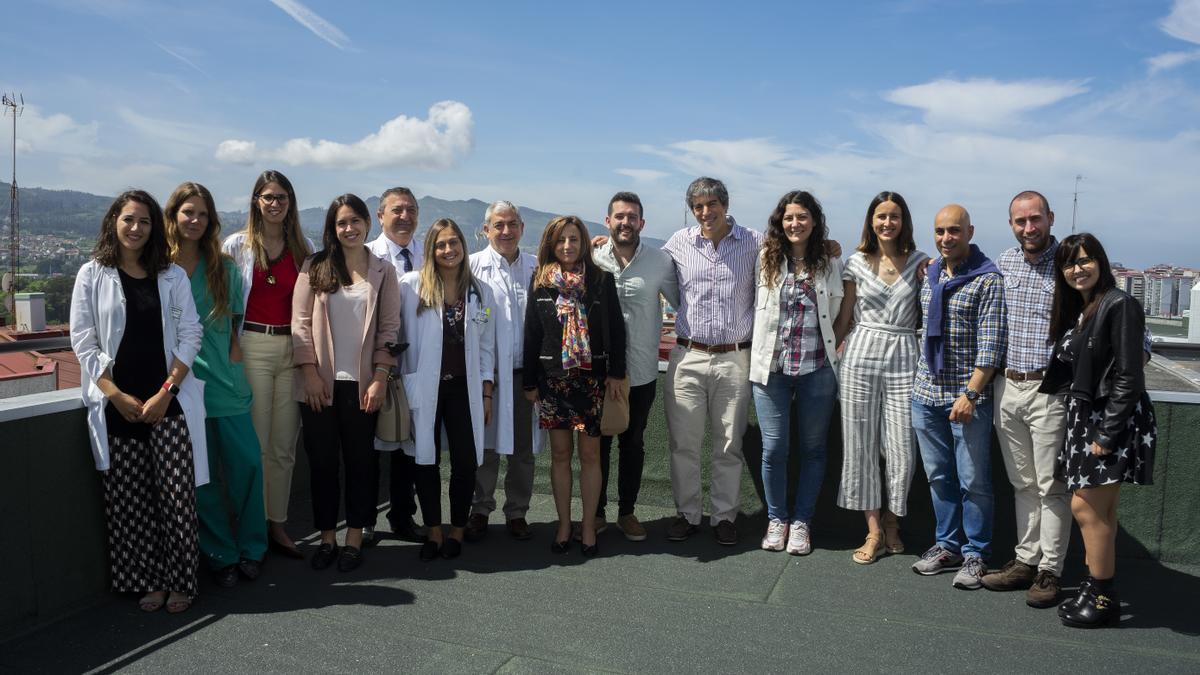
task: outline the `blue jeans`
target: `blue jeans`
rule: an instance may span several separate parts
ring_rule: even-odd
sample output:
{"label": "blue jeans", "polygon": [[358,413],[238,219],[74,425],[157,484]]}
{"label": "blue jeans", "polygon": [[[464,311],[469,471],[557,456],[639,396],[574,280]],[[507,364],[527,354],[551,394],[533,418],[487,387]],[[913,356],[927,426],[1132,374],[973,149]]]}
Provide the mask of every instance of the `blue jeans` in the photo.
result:
{"label": "blue jeans", "polygon": [[912,402],[912,421],[930,488],[936,519],[936,544],[945,549],[965,556],[974,555],[989,559],[993,525],[993,496],[990,469],[990,443],[993,413],[993,400],[989,398],[979,402],[970,423],[950,422],[948,416],[952,405],[929,405]]}
{"label": "blue jeans", "polygon": [[[832,368],[827,365],[819,370],[795,377],[770,372],[766,386],[753,382],[752,389],[763,445],[762,476],[769,517],[785,522],[796,521],[811,522],[825,470],[827,435],[834,404],[837,398],[837,382]],[[794,505],[789,515],[787,503],[788,464],[792,427],[798,439],[801,463]],[[796,403],[796,416],[791,418],[790,411],[793,399]]]}

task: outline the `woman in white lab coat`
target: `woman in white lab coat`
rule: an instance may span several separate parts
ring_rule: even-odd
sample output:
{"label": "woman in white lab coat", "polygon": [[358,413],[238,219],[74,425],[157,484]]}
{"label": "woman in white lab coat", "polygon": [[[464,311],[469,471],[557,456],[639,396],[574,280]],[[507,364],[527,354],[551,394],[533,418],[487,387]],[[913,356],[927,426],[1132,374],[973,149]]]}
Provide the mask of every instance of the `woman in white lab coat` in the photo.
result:
{"label": "woman in white lab coat", "polygon": [[70,320],[72,347],[82,367],[82,397],[88,410],[89,433],[95,462],[103,477],[112,585],[114,591],[144,594],[138,602],[141,610],[151,612],[166,606],[169,613],[186,611],[197,594],[198,555],[195,487],[208,482],[203,384],[189,373],[203,335],[186,272],[169,261],[162,208],[147,192],[132,189],[117,197],[103,219],[93,258],[79,270],[72,297]]}
{"label": "woman in white lab coat", "polygon": [[[414,438],[402,444],[403,450],[417,460],[416,490],[429,538],[419,551],[422,561],[430,561],[439,555],[448,559],[460,555],[475,484],[475,472],[482,458],[484,426],[491,420],[493,401],[495,330],[492,318],[492,298],[488,288],[473,279],[467,260],[466,240],[460,228],[450,218],[436,221],[426,236],[422,269],[406,274],[401,280],[402,327],[407,350],[403,353],[402,372],[412,416]],[[439,463],[442,448],[448,450],[451,466],[449,493],[451,526],[448,538],[443,536]]]}

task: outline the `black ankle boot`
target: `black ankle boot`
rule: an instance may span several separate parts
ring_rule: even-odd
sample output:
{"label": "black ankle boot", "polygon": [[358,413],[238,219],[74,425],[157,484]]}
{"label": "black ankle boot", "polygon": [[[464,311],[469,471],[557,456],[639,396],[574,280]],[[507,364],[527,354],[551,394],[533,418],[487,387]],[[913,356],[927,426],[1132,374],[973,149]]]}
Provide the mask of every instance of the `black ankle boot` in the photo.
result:
{"label": "black ankle boot", "polygon": [[1092,575],[1087,575],[1081,582],[1077,594],[1061,603],[1058,608],[1058,614],[1061,619],[1069,613],[1073,612],[1084,600],[1089,592],[1094,582]]}
{"label": "black ankle boot", "polygon": [[1111,579],[1107,580],[1093,580],[1083,600],[1071,611],[1062,617],[1062,623],[1067,626],[1081,628],[1094,628],[1109,625],[1116,625],[1120,619],[1120,602]]}

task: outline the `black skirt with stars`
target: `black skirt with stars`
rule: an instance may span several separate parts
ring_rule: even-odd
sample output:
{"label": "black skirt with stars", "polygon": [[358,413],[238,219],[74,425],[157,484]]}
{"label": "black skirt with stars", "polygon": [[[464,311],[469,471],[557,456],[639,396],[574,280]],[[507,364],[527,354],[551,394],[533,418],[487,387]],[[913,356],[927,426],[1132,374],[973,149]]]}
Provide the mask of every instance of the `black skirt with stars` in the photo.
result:
{"label": "black skirt with stars", "polygon": [[1112,453],[1098,456],[1092,453],[1090,440],[1094,428],[1102,421],[1107,400],[1091,401],[1068,397],[1067,436],[1057,464],[1057,478],[1065,482],[1069,490],[1107,485],[1122,482],[1143,485],[1152,485],[1152,475],[1157,436],[1156,416],[1148,394],[1143,392],[1118,441],[1117,446]]}

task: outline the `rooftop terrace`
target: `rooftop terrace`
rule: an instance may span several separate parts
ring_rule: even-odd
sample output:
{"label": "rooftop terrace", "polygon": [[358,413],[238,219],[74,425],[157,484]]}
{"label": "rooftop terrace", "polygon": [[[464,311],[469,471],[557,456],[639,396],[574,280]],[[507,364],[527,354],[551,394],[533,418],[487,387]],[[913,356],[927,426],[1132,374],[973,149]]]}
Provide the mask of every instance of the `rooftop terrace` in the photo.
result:
{"label": "rooftop terrace", "polygon": [[[419,562],[416,545],[385,538],[355,573],[313,572],[305,562],[269,557],[260,580],[221,590],[202,575],[201,597],[188,613],[143,615],[131,598],[113,596],[105,590],[104,534],[98,482],[86,446],[81,409],[47,395],[37,415],[21,417],[1,407],[0,532],[6,533],[0,576],[0,671],[92,672],[169,670],[193,672],[297,671],[524,672],[951,671],[1025,672],[1100,671],[1200,672],[1200,618],[1193,609],[1200,592],[1200,465],[1195,441],[1200,430],[1200,397],[1184,393],[1155,393],[1162,435],[1154,486],[1124,489],[1118,568],[1125,617],[1119,630],[1083,631],[1061,627],[1053,611],[1025,607],[1022,594],[955,590],[949,576],[915,576],[908,567],[931,542],[932,520],[927,486],[918,470],[903,529],[908,551],[862,567],[849,561],[863,534],[861,517],[834,507],[841,434],[831,432],[829,467],[815,521],[815,553],[802,558],[757,550],[765,522],[755,479],[760,461],[756,425],[747,434],[740,544],[718,547],[707,526],[687,543],[668,543],[662,535],[672,513],[662,423],[652,429],[639,514],[651,530],[647,542],[629,543],[614,528],[600,537],[600,557],[554,556],[549,550],[554,518],[545,456],[540,457],[533,508],[534,540],[513,542],[494,515],[490,535],[454,561]],[[994,449],[996,496],[995,566],[1009,559],[1014,538],[1011,492]],[[309,553],[315,548],[302,454],[289,525]],[[1075,532],[1064,583],[1073,588],[1082,574],[1081,548]]]}

